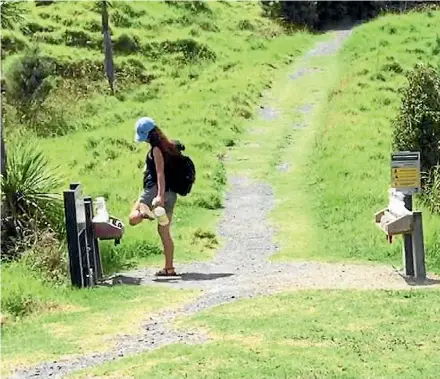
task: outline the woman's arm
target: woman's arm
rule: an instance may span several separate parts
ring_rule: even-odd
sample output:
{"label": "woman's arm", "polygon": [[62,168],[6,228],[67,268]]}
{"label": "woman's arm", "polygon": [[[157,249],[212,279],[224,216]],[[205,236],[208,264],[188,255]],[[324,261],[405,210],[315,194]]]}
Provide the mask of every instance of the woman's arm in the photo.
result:
{"label": "woman's arm", "polygon": [[161,199],[159,199],[161,205],[163,206],[165,190],[165,180],[164,165],[164,161],[162,153],[158,147],[154,147],[153,150],[153,154],[156,168],[157,180],[157,184],[158,190],[157,197]]}

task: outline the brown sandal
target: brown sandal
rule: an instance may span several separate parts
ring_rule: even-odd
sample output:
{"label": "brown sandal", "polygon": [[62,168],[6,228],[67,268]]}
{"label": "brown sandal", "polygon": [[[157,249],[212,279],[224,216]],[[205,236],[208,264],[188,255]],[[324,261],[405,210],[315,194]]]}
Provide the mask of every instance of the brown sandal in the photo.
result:
{"label": "brown sandal", "polygon": [[161,270],[157,272],[156,272],[155,276],[177,276],[176,272],[175,271],[174,267],[170,268],[164,268]]}

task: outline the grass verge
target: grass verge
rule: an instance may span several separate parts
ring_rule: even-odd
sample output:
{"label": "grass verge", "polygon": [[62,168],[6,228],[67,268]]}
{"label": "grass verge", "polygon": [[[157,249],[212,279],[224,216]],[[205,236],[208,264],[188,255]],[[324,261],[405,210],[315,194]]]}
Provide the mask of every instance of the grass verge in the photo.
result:
{"label": "grass verge", "polygon": [[[338,83],[325,97],[320,108],[311,119],[311,129],[305,133],[305,139],[294,145],[294,149],[286,150],[284,160],[291,163],[294,171],[276,175],[272,180],[282,199],[273,215],[281,226],[279,237],[282,249],[275,259],[279,260],[303,258],[307,259],[381,261],[401,265],[401,238],[390,246],[387,242],[385,236],[374,224],[373,217],[375,212],[387,206],[390,173],[391,121],[396,115],[400,100],[399,88],[406,84],[404,74],[418,61],[434,63],[438,61],[436,33],[433,27],[440,19],[440,11],[430,12],[416,12],[403,15],[388,15],[356,28],[339,55],[339,66]],[[428,270],[440,273],[440,218],[424,211],[425,244]]]}
{"label": "grass verge", "polygon": [[[33,311],[31,315],[20,320],[20,315],[17,320],[7,319],[2,328],[2,377],[13,370],[33,365],[45,360],[53,360],[113,349],[119,336],[138,333],[149,312],[156,312],[161,309],[177,307],[197,296],[198,291],[187,291],[141,286],[125,286],[103,287],[85,290],[77,290],[69,287],[51,288],[29,272],[25,272],[21,266],[17,266],[14,272],[16,279],[2,286],[2,310],[14,307],[16,311],[22,310],[21,317],[26,315],[25,311]],[[35,299],[35,293],[39,293],[39,298]],[[2,279],[7,281],[9,276]]]}
{"label": "grass verge", "polygon": [[284,377],[307,378],[411,378],[415,377],[436,378],[440,367],[437,358],[439,352],[437,326],[439,320],[439,292],[430,290],[414,291],[308,291],[291,293],[240,302],[219,307],[196,316],[190,323],[208,330],[212,334],[213,342],[197,346],[173,345],[152,352],[135,356],[71,375],[71,378],[128,378],[132,379],[161,378],[276,378]]}

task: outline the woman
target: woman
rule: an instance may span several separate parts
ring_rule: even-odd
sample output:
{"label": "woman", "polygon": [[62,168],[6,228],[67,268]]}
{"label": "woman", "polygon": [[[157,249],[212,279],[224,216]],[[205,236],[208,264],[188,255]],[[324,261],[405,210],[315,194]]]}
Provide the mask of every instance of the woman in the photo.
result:
{"label": "woman", "polygon": [[170,232],[170,227],[172,219],[173,211],[178,195],[167,186],[166,176],[170,174],[170,168],[172,165],[173,157],[177,157],[184,148],[184,146],[177,142],[170,142],[163,133],[156,125],[154,120],[148,117],[142,117],[136,123],[135,128],[136,132],[135,141],[150,143],[150,148],[146,157],[146,164],[143,184],[145,189],[133,208],[129,216],[129,221],[130,225],[137,225],[145,219],[153,220],[152,206],[153,202],[165,208],[169,221],[167,225],[163,226],[158,224],[158,230],[163,246],[165,258],[165,264],[164,268],[156,273],[156,276],[177,276],[173,266],[174,244]]}

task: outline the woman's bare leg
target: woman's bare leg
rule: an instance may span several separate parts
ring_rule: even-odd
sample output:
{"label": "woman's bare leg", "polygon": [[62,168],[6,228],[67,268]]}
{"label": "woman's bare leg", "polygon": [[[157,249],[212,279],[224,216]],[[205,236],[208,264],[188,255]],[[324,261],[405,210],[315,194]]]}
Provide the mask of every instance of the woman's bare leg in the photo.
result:
{"label": "woman's bare leg", "polygon": [[151,220],[154,219],[154,214],[153,214],[148,206],[144,204],[137,201],[131,211],[129,215],[129,223],[132,227],[133,226],[137,225],[143,221],[144,217],[143,218],[141,212],[147,216],[147,218]]}
{"label": "woman's bare leg", "polygon": [[174,268],[173,264],[174,250],[174,245],[173,240],[171,236],[170,229],[172,218],[172,213],[167,213],[169,220],[169,222],[166,226],[158,225],[158,232],[161,238],[163,246],[165,258],[165,269],[168,269],[170,271]]}

